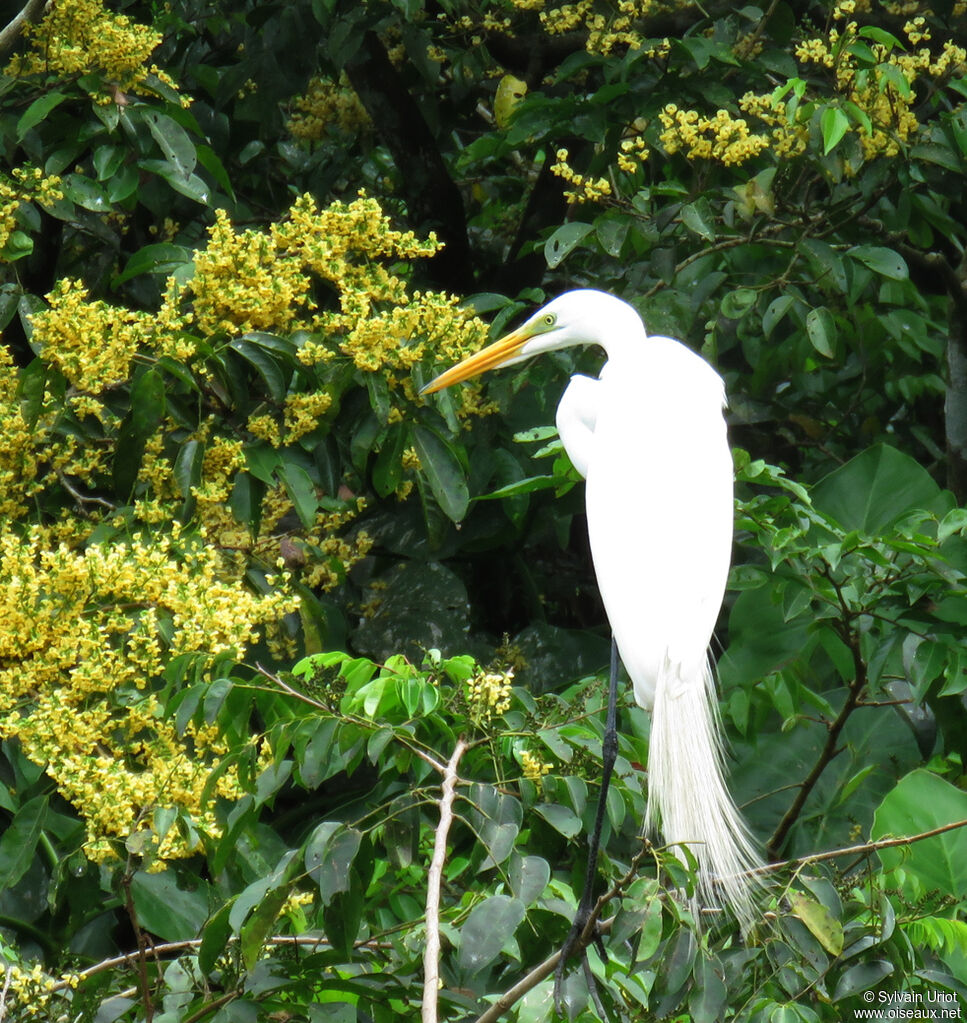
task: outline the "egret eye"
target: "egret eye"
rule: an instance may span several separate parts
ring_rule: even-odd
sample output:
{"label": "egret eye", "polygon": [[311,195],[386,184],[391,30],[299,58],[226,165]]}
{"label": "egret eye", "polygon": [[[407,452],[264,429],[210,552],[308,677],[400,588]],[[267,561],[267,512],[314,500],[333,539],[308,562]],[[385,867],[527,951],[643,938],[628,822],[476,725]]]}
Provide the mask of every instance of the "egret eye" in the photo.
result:
{"label": "egret eye", "polygon": [[543,317],[543,323],[546,327],[550,327],[554,326],[557,317],[553,314],[549,313]]}

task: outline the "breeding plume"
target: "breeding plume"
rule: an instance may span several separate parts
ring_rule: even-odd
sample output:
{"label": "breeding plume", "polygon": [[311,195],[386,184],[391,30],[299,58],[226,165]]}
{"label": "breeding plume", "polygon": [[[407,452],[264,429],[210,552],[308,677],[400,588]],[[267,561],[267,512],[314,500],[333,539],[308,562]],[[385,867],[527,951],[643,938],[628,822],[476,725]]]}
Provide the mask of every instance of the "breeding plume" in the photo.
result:
{"label": "breeding plume", "polygon": [[543,352],[574,345],[599,345],[608,355],[599,377],[573,376],[556,411],[560,437],[573,464],[585,478],[588,531],[597,582],[620,656],[632,681],[636,701],[652,715],[648,768],[647,828],[661,831],[670,847],[688,846],[699,864],[699,899],[704,906],[728,905],[746,930],[754,920],[754,882],[749,873],[761,863],[725,784],[717,702],[708,648],[724,593],[729,566],[733,523],[733,471],[724,418],[725,394],[722,378],[698,355],[670,337],[649,337],[637,312],[629,304],[598,290],[575,290],[556,298],[508,335],[438,376],[423,391],[428,394],[495,367],[515,364]]}

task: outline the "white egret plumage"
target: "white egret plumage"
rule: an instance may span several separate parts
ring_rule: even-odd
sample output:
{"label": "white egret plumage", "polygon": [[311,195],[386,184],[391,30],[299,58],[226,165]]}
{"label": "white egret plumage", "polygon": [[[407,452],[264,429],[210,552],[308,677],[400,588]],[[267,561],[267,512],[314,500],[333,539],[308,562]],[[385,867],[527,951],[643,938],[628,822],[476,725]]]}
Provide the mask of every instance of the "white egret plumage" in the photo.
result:
{"label": "white egret plumage", "polygon": [[723,598],[730,562],[733,522],[733,471],[724,418],[724,381],[705,360],[675,339],[648,336],[639,315],[629,304],[603,292],[584,289],[565,293],[538,311],[516,330],[438,376],[423,389],[428,394],[493,368],[515,364],[540,353],[573,345],[599,345],[608,356],[598,379],[575,374],[565,391],[555,416],[559,434],[572,463],[585,478],[588,530],[596,579],[621,658],[632,681],[636,701],[653,715],[648,760],[647,827],[661,830],[669,847],[688,846],[698,863],[699,899],[706,907],[726,903],[746,930],[755,918],[755,869],[762,864],[725,782],[717,699],[708,648]]}

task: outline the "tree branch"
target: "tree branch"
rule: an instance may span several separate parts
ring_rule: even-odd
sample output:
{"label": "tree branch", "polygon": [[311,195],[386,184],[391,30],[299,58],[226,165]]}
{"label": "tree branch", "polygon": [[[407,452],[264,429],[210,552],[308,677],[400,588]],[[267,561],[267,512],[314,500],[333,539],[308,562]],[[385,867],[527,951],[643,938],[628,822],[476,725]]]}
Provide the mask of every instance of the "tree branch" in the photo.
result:
{"label": "tree branch", "polygon": [[435,835],[433,852],[429,869],[426,904],[426,943],[424,955],[424,984],[421,1016],[423,1023],[437,1023],[437,1010],[440,979],[439,972],[440,948],[440,893],[445,860],[448,834],[453,818],[453,805],[457,780],[457,764],[468,747],[462,736],[458,741],[445,769],[440,800],[440,818]]}
{"label": "tree branch", "polygon": [[23,30],[23,26],[28,22],[37,22],[46,10],[47,4],[46,0],[28,0],[20,12],[12,18],[0,32],[0,56],[11,49]]}
{"label": "tree branch", "polygon": [[[861,693],[867,684],[866,667],[861,656],[856,637],[850,633],[845,639],[852,653],[854,665],[854,679],[850,684],[846,699],[837,717],[827,725],[828,730],[826,740],[812,769],[800,785],[796,796],[767,843],[766,850],[771,860],[776,858],[789,832],[799,816],[809,796],[828,765],[840,752],[838,745],[840,735],[848,719],[858,705]],[[850,614],[844,605],[843,610],[844,616]]]}

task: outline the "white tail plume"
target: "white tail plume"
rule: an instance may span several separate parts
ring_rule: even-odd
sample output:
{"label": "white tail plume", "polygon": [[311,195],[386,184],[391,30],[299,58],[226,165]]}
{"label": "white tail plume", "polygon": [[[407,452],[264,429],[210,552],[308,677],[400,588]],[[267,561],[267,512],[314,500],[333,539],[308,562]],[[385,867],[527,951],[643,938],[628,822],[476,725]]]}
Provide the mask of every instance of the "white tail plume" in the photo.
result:
{"label": "white tail plume", "polygon": [[654,698],[648,765],[648,795],[646,830],[657,831],[659,822],[668,846],[687,845],[699,863],[698,901],[707,908],[723,902],[733,911],[744,933],[749,931],[756,920],[755,893],[762,885],[761,876],[753,872],[763,863],[725,785],[721,732],[713,671],[707,662],[699,678],[681,679],[669,670],[659,679]]}

